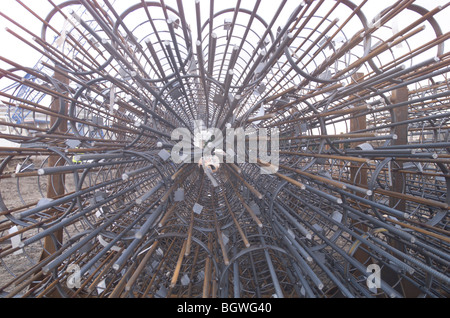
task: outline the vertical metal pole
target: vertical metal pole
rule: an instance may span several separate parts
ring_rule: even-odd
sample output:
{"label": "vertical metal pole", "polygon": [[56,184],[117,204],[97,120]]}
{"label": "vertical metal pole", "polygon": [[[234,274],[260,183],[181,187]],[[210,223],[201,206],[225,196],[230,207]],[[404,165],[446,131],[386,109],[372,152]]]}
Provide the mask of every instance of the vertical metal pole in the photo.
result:
{"label": "vertical metal pole", "polygon": [[[240,284],[239,273],[239,267],[238,260],[235,260],[233,264],[233,294],[234,298],[240,298],[241,296]],[[233,253],[234,255],[238,254],[236,245],[234,245],[233,248]],[[236,239],[234,236],[234,241],[236,241]]]}
{"label": "vertical metal pole", "polygon": [[[350,169],[351,177],[351,181],[356,182],[356,185],[367,186],[367,170],[361,169],[361,164],[355,163],[350,163],[353,165]],[[355,117],[351,118],[350,123],[350,131],[352,132],[361,130],[366,129],[366,116],[360,116],[356,117],[359,113],[355,111]],[[358,248],[354,254],[354,256],[360,263],[364,264],[366,260],[371,256],[366,252],[362,248]],[[364,76],[364,73],[356,73],[352,78],[354,83],[361,82]],[[368,230],[367,226],[358,224],[357,227],[364,231]],[[350,147],[354,148],[358,145],[351,142]],[[365,248],[367,247],[362,245],[360,246]]]}
{"label": "vertical metal pole", "polygon": [[[392,191],[399,193],[403,193],[404,185],[404,175],[398,171],[403,169],[403,161],[397,161],[395,167],[391,167],[392,171]],[[407,280],[403,279],[397,289],[407,298],[420,296],[421,291],[416,287]],[[396,125],[394,129],[398,139],[392,141],[392,145],[408,145],[408,127],[407,123],[402,125]],[[408,120],[408,105],[397,107],[392,110],[392,123],[403,122]],[[397,89],[392,92],[391,101],[394,104],[408,101],[409,93],[407,86]],[[406,201],[403,199],[390,197],[390,206],[395,208],[400,211],[406,212]],[[405,248],[404,244],[397,240],[391,238],[390,244],[399,250],[404,250]],[[392,273],[388,272],[388,275],[384,275],[384,279],[390,283],[391,278],[394,282],[399,276],[393,272]]]}
{"label": "vertical metal pole", "polygon": [[[397,166],[395,167],[399,169],[393,169],[392,174],[392,183],[393,185],[392,190],[396,192],[402,193],[404,184],[403,179],[403,174],[397,171],[403,168],[403,162],[396,162]],[[395,132],[397,136],[397,139],[392,140],[392,145],[404,145],[408,144],[408,125],[406,124],[394,126]],[[393,123],[406,121],[408,118],[408,104],[403,106],[397,107],[392,110],[392,121]],[[391,97],[391,102],[395,104],[408,101],[408,87],[405,87],[394,90]],[[405,211],[406,207],[405,200],[390,197],[390,206],[393,207],[397,204],[396,208],[400,211]]]}
{"label": "vertical metal pole", "polygon": [[[64,189],[65,175],[64,173],[49,175],[47,181],[47,198],[54,198],[63,195],[65,191]],[[62,228],[49,235],[44,238],[44,247],[41,253],[40,262],[41,262],[56,252],[59,248],[55,242],[56,239],[61,244],[63,240],[63,230]],[[53,112],[67,114],[67,103],[59,98],[54,98],[51,103],[50,108]],[[58,155],[51,155],[48,160],[48,167],[55,167],[64,165],[64,163]],[[55,81],[66,85],[70,84],[65,72],[59,71],[54,74]],[[57,133],[66,133],[67,129],[67,120],[62,120],[57,127],[55,131]],[[30,286],[30,290],[44,279],[44,276],[39,274]],[[52,127],[58,123],[59,117],[55,116],[50,116],[50,127]],[[54,290],[49,293],[49,296],[57,298],[62,297],[57,290]],[[51,208],[50,210],[52,214],[57,215],[58,210]],[[63,112],[60,112],[60,107],[64,108]],[[60,68],[57,64],[55,67],[60,70]]]}
{"label": "vertical metal pole", "polygon": [[[47,198],[54,198],[63,195],[64,193],[65,174],[48,175],[47,188]],[[47,236],[44,241],[44,249],[41,255],[41,261],[58,250],[58,248],[54,243],[51,237]],[[67,103],[59,98],[54,98],[50,106],[51,110],[56,113],[60,113],[60,107],[64,108],[63,114],[67,114]],[[54,155],[49,157],[48,162],[48,167],[55,167],[64,165],[64,163],[59,156]],[[54,79],[59,83],[67,85],[69,84],[69,80],[64,72],[55,72]],[[63,134],[67,132],[67,121],[62,120],[59,124],[55,132]],[[53,233],[54,237],[60,242],[62,242],[63,236],[63,232],[62,229]],[[51,115],[50,120],[50,126],[55,125],[60,118]],[[54,210],[53,213],[57,214],[58,210]]]}

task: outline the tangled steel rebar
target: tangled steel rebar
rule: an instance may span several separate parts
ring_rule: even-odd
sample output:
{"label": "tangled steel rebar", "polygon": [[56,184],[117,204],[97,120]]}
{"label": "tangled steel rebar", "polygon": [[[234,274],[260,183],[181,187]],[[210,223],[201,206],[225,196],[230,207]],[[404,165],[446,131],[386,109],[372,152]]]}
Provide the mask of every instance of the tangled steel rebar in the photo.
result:
{"label": "tangled steel rebar", "polygon": [[[42,56],[34,68],[0,56],[1,140],[13,143],[0,147],[0,297],[152,297],[156,298],[375,297],[449,297],[450,232],[450,148],[449,29],[439,17],[450,13],[448,3],[431,8],[412,0],[393,1],[384,7],[377,1],[260,1],[172,1],[72,0],[58,3],[48,0],[51,9],[44,15],[20,0],[23,19],[33,19],[40,27],[30,29],[6,10],[0,16],[12,27],[6,30],[17,42]],[[178,148],[180,133],[194,137],[181,152]],[[226,134],[228,148],[220,144],[219,133]],[[232,151],[240,141],[246,146],[243,151]],[[256,131],[269,133],[256,142]],[[209,146],[211,156],[202,155]]]}

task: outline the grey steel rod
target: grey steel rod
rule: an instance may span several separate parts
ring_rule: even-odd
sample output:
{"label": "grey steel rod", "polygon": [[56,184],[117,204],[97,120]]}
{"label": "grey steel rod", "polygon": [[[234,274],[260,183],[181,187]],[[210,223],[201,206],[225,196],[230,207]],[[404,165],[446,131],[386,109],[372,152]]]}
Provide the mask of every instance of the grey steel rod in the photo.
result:
{"label": "grey steel rod", "polygon": [[[368,21],[369,1],[281,1],[274,7],[264,1],[236,1],[234,8],[213,1],[186,3],[142,0],[123,8],[108,0],[50,1],[50,11],[36,10],[18,0],[23,15],[1,13],[13,42],[4,45],[5,51],[20,42],[25,56],[29,51],[42,56],[32,68],[16,58],[0,57],[6,66],[0,72],[0,146],[0,295],[27,297],[117,298],[284,297],[445,297],[449,294],[450,234],[447,228],[450,190],[449,94],[450,53],[444,44],[449,37],[443,27],[450,5],[434,6],[409,0],[399,0],[387,7],[375,1]],[[172,134],[178,127],[189,133],[182,150],[186,162],[178,163],[173,153],[181,144]],[[380,284],[370,289],[371,267],[378,265],[381,271]],[[220,140],[216,128],[225,136],[230,128],[239,133],[234,140]],[[252,133],[261,128],[278,129],[267,138]],[[74,266],[80,269],[79,285],[72,289]],[[29,28],[23,21],[29,17],[37,27]],[[398,30],[394,21],[405,21]]]}

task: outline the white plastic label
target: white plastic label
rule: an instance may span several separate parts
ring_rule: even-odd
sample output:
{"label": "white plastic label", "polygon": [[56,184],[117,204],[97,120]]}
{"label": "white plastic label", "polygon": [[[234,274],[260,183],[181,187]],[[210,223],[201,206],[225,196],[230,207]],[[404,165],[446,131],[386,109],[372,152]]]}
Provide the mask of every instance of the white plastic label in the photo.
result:
{"label": "white plastic label", "polygon": [[201,213],[203,209],[203,206],[197,203],[195,203],[195,206],[194,204],[193,209],[194,213],[198,214],[202,214]]}
{"label": "white plastic label", "polygon": [[[11,238],[11,242],[12,246],[13,249],[19,247],[21,243],[21,234],[14,236]],[[13,234],[19,231],[17,226],[15,226],[9,229],[9,234]],[[23,249],[20,249],[13,253],[13,255],[18,255],[23,253]]]}

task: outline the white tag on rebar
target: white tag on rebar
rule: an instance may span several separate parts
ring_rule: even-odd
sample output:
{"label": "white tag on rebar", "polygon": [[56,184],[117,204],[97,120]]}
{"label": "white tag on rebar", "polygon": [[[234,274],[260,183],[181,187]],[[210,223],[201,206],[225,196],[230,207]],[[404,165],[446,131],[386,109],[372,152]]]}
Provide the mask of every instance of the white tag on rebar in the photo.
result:
{"label": "white tag on rebar", "polygon": [[[21,243],[21,235],[19,234],[20,235],[16,235],[11,238],[11,244],[13,249],[19,247]],[[13,227],[9,229],[9,234],[13,234],[19,231],[18,227],[17,226],[13,226]],[[13,253],[13,255],[18,255],[23,253],[23,249],[20,249]]]}
{"label": "white tag on rebar", "polygon": [[261,213],[259,206],[253,201],[250,203],[250,207],[255,214],[256,215],[260,215]]}
{"label": "white tag on rebar", "polygon": [[97,211],[95,215],[96,215],[97,218],[100,218],[104,212],[102,207],[100,207]]}
{"label": "white tag on rebar", "polygon": [[318,224],[317,223],[312,226],[318,233],[322,233],[323,232],[323,228]]}
{"label": "white tag on rebar", "polygon": [[198,272],[197,276],[197,280],[199,281],[203,281],[205,276],[205,274],[203,270],[199,272]]}
{"label": "white tag on rebar", "polygon": [[40,207],[49,203],[53,201],[53,199],[49,198],[43,198],[39,200],[36,206],[36,207]]}
{"label": "white tag on rebar", "polygon": [[[98,235],[97,238],[100,244],[104,247],[106,247],[109,243],[103,239],[104,238],[100,235]],[[121,247],[120,249],[119,247],[114,245],[115,246],[112,246],[111,250],[114,251],[119,252],[121,251]]]}
{"label": "white tag on rebar", "polygon": [[96,286],[97,290],[97,293],[100,294],[106,289],[106,281],[105,279],[103,280]]}
{"label": "white tag on rebar", "polygon": [[186,273],[181,279],[180,281],[181,281],[182,286],[187,286],[190,282],[190,280],[188,276],[187,275]]}
{"label": "white tag on rebar", "polygon": [[355,148],[358,149],[365,151],[372,151],[374,149],[372,145],[368,143],[364,143],[359,145]]}
{"label": "white tag on rebar", "polygon": [[227,235],[225,235],[222,231],[222,238],[224,245],[227,245],[229,241],[229,239]]}
{"label": "white tag on rebar", "polygon": [[79,140],[74,140],[70,139],[72,140],[67,140],[65,143],[68,147],[74,149],[78,147],[81,143]]}
{"label": "white tag on rebar", "polygon": [[294,239],[295,239],[295,235],[291,229],[288,229],[287,231],[290,236]]}
{"label": "white tag on rebar", "polygon": [[302,295],[303,296],[307,295],[306,294],[306,291],[304,287],[302,286],[300,290],[300,292]]}
{"label": "white tag on rebar", "polygon": [[341,223],[343,215],[339,212],[338,211],[334,211],[332,214],[332,219],[340,223]]}
{"label": "white tag on rebar", "polygon": [[159,247],[156,251],[156,254],[161,257],[165,256],[164,255],[164,253],[162,249],[160,248]]}
{"label": "white tag on rebar", "polygon": [[113,114],[114,112],[114,108],[116,96],[116,88],[112,83],[110,90],[110,97],[109,95],[110,102],[109,100],[110,106],[110,113]]}
{"label": "white tag on rebar", "polygon": [[63,26],[63,28],[61,32],[60,31],[60,36],[56,39],[55,43],[57,48],[61,47],[65,42],[66,40],[66,38],[69,32],[68,30],[69,24],[73,24],[72,23],[69,18],[67,18]]}
{"label": "white tag on rebar", "polygon": [[193,212],[197,214],[201,214],[202,210],[203,210],[203,206],[197,203],[195,203],[193,207]]}
{"label": "white tag on rebar", "polygon": [[179,202],[184,201],[184,189],[182,188],[180,188],[174,192],[174,198],[175,202]]}
{"label": "white tag on rebar", "polygon": [[155,297],[156,298],[166,298],[167,296],[168,291],[167,290],[164,285],[161,285],[159,290],[156,292]]}
{"label": "white tag on rebar", "polygon": [[163,161],[167,161],[170,157],[171,156],[169,152],[168,152],[164,149],[162,150],[158,153],[158,154]]}

